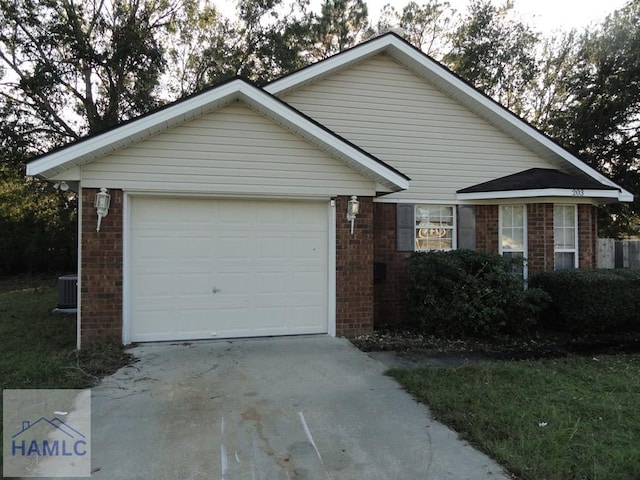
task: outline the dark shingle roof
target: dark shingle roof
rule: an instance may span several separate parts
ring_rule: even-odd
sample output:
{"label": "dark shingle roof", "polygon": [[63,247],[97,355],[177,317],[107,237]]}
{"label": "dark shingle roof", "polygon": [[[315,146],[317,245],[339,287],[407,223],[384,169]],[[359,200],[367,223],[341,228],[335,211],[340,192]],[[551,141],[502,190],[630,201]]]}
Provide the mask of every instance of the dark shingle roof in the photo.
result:
{"label": "dark shingle roof", "polygon": [[465,188],[457,191],[457,193],[476,193],[506,191],[547,189],[580,189],[617,191],[617,189],[600,183],[595,180],[576,177],[553,169],[533,168],[528,170],[489,181]]}

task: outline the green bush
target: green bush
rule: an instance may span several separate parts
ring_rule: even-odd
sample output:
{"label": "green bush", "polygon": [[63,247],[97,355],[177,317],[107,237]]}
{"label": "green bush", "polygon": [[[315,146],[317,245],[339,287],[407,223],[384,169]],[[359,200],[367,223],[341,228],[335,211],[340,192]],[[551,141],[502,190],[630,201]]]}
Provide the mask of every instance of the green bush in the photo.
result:
{"label": "green bush", "polygon": [[640,329],[640,270],[617,269],[613,270],[574,270],[538,273],[529,280],[531,285],[541,288],[549,294],[552,301],[543,313],[541,325],[545,328],[555,330],[576,333],[613,332],[631,329]]}
{"label": "green bush", "polygon": [[514,261],[495,254],[480,253],[468,250],[457,250],[446,252],[413,253],[409,263],[410,282],[408,290],[409,311],[414,320],[425,332],[448,336],[490,336],[508,333],[519,333],[536,324],[538,315],[549,300],[545,292],[537,289],[524,290],[523,279],[513,273],[515,268]]}

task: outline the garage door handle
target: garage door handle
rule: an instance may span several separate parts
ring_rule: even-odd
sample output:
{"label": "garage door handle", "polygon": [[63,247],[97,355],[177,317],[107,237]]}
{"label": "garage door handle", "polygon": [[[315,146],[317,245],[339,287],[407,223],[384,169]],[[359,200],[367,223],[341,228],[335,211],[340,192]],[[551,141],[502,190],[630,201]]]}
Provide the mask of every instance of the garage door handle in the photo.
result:
{"label": "garage door handle", "polygon": [[212,293],[215,294],[221,291],[221,290],[216,287],[215,286],[212,290]]}

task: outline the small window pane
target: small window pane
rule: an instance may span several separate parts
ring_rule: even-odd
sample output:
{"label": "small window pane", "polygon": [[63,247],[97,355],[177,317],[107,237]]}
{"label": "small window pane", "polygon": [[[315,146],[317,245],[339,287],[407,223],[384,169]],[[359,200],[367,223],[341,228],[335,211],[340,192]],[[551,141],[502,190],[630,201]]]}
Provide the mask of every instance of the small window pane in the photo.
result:
{"label": "small window pane", "polygon": [[524,251],[524,229],[520,228],[503,228],[502,246],[503,250],[509,250]]}
{"label": "small window pane", "polygon": [[501,209],[502,222],[501,245],[503,251],[524,251],[525,246],[524,223],[524,206],[502,206]]}
{"label": "small window pane", "polygon": [[571,205],[556,205],[554,208],[554,243],[555,249],[575,249],[576,245],[575,244],[576,229],[575,222],[575,206]]}
{"label": "small window pane", "polygon": [[575,268],[575,253],[571,252],[555,252],[555,270],[567,270]]}
{"label": "small window pane", "polygon": [[524,257],[522,252],[504,252],[503,255],[505,257],[514,260],[511,271],[513,274],[524,278]]}
{"label": "small window pane", "polygon": [[519,207],[514,207],[513,215],[514,217],[513,221],[513,225],[516,226],[521,227],[524,223],[524,207],[522,206],[517,206]]}

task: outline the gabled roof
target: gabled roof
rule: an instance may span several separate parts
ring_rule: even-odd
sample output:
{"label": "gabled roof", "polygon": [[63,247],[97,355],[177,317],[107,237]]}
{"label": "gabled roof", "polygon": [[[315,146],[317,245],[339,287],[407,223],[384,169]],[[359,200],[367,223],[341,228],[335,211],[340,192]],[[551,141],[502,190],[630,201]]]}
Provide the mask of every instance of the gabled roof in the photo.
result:
{"label": "gabled roof", "polygon": [[85,164],[200,116],[216,110],[238,100],[246,103],[249,107],[271,119],[278,124],[361,173],[392,191],[407,189],[409,185],[409,178],[365,151],[273,96],[243,79],[237,78],[129,121],[114,128],[71,144],[38,157],[27,165],[27,174],[50,178],[74,167]]}
{"label": "gabled roof", "polygon": [[594,198],[617,199],[619,191],[616,187],[606,186],[601,183],[591,179],[573,176],[553,169],[535,168],[465,188],[457,191],[457,197],[461,200],[469,200],[507,198],[516,198],[562,196],[574,197],[579,196]]}
{"label": "gabled roof", "polygon": [[492,99],[475,88],[451,71],[410,44],[394,33],[387,33],[267,84],[264,88],[267,92],[281,97],[305,85],[319,80],[333,73],[381,53],[387,54],[398,62],[478,115],[560,169],[565,170],[578,177],[592,180],[618,191],[615,200],[633,202],[633,195],[591,167],[556,143],[549,137]]}

